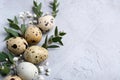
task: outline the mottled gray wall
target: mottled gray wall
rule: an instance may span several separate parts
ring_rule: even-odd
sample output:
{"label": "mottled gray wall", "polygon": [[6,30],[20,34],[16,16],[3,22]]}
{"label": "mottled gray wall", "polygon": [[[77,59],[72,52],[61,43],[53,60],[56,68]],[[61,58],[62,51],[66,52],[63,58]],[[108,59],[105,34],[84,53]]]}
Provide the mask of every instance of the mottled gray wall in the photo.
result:
{"label": "mottled gray wall", "polygon": [[[60,11],[56,19],[56,24],[58,25],[59,29],[66,31],[67,33],[63,40],[65,46],[64,46],[59,49],[54,49],[50,50],[49,54],[49,58],[48,61],[50,62],[50,66],[52,70],[51,75],[50,77],[46,78],[46,80],[120,80],[120,0],[59,0],[61,5],[60,6]],[[6,22],[7,22],[6,18],[13,18],[14,15],[18,15],[19,12],[29,10],[27,11],[31,11],[32,1],[33,0],[0,0],[0,50],[2,50],[5,46],[5,42],[4,44],[3,40],[5,33],[3,27],[6,26]],[[42,1],[44,6],[43,5],[44,12],[50,11],[48,7],[46,7],[48,4],[49,0],[40,0]]]}

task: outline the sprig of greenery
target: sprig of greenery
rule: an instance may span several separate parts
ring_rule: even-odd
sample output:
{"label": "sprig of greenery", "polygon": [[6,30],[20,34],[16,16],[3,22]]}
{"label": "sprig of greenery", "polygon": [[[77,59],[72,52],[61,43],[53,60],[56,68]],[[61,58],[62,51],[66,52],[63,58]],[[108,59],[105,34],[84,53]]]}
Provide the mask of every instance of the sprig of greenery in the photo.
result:
{"label": "sprig of greenery", "polygon": [[[9,23],[9,27],[11,28],[4,28],[7,33],[7,37],[4,39],[6,40],[12,37],[16,37],[21,36],[23,37],[26,30],[25,24],[21,24],[21,26],[19,26],[18,21],[16,16],[15,15],[14,20],[10,19],[7,19]],[[19,32],[20,32],[20,33],[19,34]]]}
{"label": "sprig of greenery", "polygon": [[1,62],[0,69],[0,74],[3,75],[7,75],[10,71],[10,67],[14,64],[13,57],[14,59],[14,55],[10,52],[8,53],[2,52],[0,52],[0,64]]}
{"label": "sprig of greenery", "polygon": [[56,14],[60,11],[56,8],[58,8],[60,3],[59,4],[57,0],[53,0],[53,2],[50,2],[50,6],[49,6],[52,10],[52,15],[55,17],[58,15]]}
{"label": "sprig of greenery", "polygon": [[61,31],[58,31],[57,25],[54,32],[54,35],[51,35],[48,40],[48,36],[46,36],[45,40],[42,46],[43,47],[47,49],[48,48],[59,48],[59,45],[54,44],[53,46],[53,43],[58,43],[63,46],[62,38],[65,34],[66,36],[66,33]]}
{"label": "sprig of greenery", "polygon": [[39,3],[39,4],[35,1],[33,1],[33,5],[34,4],[32,8],[33,12],[37,15],[37,18],[41,17],[43,13],[41,10],[42,6],[42,3]]}

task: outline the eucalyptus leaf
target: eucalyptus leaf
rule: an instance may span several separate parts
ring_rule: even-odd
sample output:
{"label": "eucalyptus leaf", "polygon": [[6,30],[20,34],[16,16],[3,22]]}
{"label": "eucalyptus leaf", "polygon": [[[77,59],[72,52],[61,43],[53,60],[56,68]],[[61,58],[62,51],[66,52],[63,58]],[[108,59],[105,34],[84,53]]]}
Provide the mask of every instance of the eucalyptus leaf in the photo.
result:
{"label": "eucalyptus leaf", "polygon": [[63,43],[60,39],[59,43],[63,46]]}
{"label": "eucalyptus leaf", "polygon": [[46,36],[44,44],[41,46],[47,49],[48,37],[49,36]]}
{"label": "eucalyptus leaf", "polygon": [[45,39],[45,44],[47,45],[48,38],[48,34]]}
{"label": "eucalyptus leaf", "polygon": [[54,34],[56,36],[58,36],[58,30],[57,26],[56,26]]}
{"label": "eucalyptus leaf", "polygon": [[19,36],[17,32],[11,29],[4,28],[7,33],[10,34],[15,37]]}
{"label": "eucalyptus leaf", "polygon": [[35,7],[37,7],[37,2],[35,1],[33,1]]}
{"label": "eucalyptus leaf", "polygon": [[60,10],[56,10],[55,13],[58,13],[59,11]]}
{"label": "eucalyptus leaf", "polygon": [[10,34],[7,34],[7,38],[6,36],[4,40],[7,40],[12,37]]}
{"label": "eucalyptus leaf", "polygon": [[52,42],[53,35],[49,38],[48,42],[50,45],[53,41]]}
{"label": "eucalyptus leaf", "polygon": [[22,24],[21,26],[21,30],[22,34],[25,34],[26,29],[25,24]]}
{"label": "eucalyptus leaf", "polygon": [[5,61],[6,61],[7,55],[2,52],[0,52],[0,62]]}
{"label": "eucalyptus leaf", "polygon": [[60,3],[59,3],[55,6],[58,7],[59,7]]}
{"label": "eucalyptus leaf", "polygon": [[34,7],[32,8],[35,14],[38,15],[38,13],[37,8]]}
{"label": "eucalyptus leaf", "polygon": [[66,33],[64,32],[59,32],[59,35],[62,36],[66,35]]}
{"label": "eucalyptus leaf", "polygon": [[59,48],[59,46],[57,45],[51,45],[46,48]]}
{"label": "eucalyptus leaf", "polygon": [[6,19],[10,22],[8,23],[13,23],[14,21],[10,19]]}
{"label": "eucalyptus leaf", "polygon": [[8,58],[11,63],[14,63],[13,58],[15,57],[12,55],[13,54],[9,52],[7,55],[8,55]]}
{"label": "eucalyptus leaf", "polygon": [[5,76],[6,75],[10,72],[10,68],[6,65],[4,63],[4,69],[0,69],[0,71],[1,75]]}
{"label": "eucalyptus leaf", "polygon": [[15,24],[18,24],[18,21],[16,16],[15,15],[14,20]]}
{"label": "eucalyptus leaf", "polygon": [[9,26],[14,29],[19,30],[20,29],[18,25],[14,23],[9,23]]}
{"label": "eucalyptus leaf", "polygon": [[52,38],[53,43],[54,42],[58,42],[61,41],[62,37],[57,36],[57,37]]}
{"label": "eucalyptus leaf", "polygon": [[41,2],[38,6],[37,2],[34,1],[33,3],[34,5],[32,8],[33,12],[37,15],[37,18],[41,17],[43,13],[41,10],[42,4]]}
{"label": "eucalyptus leaf", "polygon": [[38,6],[38,11],[41,10],[42,4],[41,2]]}
{"label": "eucalyptus leaf", "polygon": [[52,0],[54,1],[49,3],[51,4],[48,6],[52,9],[52,13],[53,17],[57,17],[56,16],[59,10],[56,8],[58,8],[60,3],[59,4],[57,0]]}

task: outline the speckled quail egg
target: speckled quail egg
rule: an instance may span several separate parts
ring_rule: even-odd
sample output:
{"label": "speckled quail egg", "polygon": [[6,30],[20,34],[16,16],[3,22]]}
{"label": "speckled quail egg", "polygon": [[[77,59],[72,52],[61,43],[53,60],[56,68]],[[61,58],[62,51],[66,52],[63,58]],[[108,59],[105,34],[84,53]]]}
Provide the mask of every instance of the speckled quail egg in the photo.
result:
{"label": "speckled quail egg", "polygon": [[36,66],[29,62],[24,62],[20,63],[17,67],[17,71],[18,77],[19,75],[21,79],[24,80],[33,80],[37,75],[38,77],[38,70]]}
{"label": "speckled quail egg", "polygon": [[42,62],[48,58],[48,52],[45,48],[38,46],[32,46],[28,48],[27,48],[25,52],[24,51],[24,56],[25,60],[35,64],[37,64],[41,62]]}
{"label": "speckled quail egg", "polygon": [[27,41],[23,38],[21,37],[13,37],[11,38],[6,41],[7,47],[10,51],[17,55],[18,55],[24,52],[26,49],[28,45]]}
{"label": "speckled quail egg", "polygon": [[16,76],[8,75],[10,76],[5,77],[4,80],[22,80],[20,77]]}
{"label": "speckled quail egg", "polygon": [[40,29],[39,31],[39,28],[34,25],[29,25],[25,33],[25,38],[29,44],[35,44],[39,43],[42,38],[42,33]]}
{"label": "speckled quail egg", "polygon": [[38,25],[37,25],[40,30],[44,32],[46,32],[53,28],[55,25],[55,20],[53,16],[49,15],[45,15],[45,16],[39,18],[38,23]]}

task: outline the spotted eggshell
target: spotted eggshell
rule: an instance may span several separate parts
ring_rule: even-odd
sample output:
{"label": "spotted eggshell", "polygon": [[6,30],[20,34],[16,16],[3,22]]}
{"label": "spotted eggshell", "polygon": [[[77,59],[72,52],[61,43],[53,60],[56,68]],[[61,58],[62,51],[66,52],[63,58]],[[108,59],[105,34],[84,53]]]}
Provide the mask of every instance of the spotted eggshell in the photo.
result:
{"label": "spotted eggshell", "polygon": [[38,21],[39,21],[38,25],[37,25],[39,29],[40,29],[44,32],[46,32],[53,28],[55,25],[55,20],[53,16],[49,15],[44,15],[46,16],[40,17]]}
{"label": "spotted eggshell", "polygon": [[32,46],[28,48],[27,48],[25,52],[24,51],[24,56],[25,60],[26,60],[32,63],[37,64],[47,59],[48,57],[48,52],[45,48],[38,46]]}
{"label": "spotted eggshell", "polygon": [[16,76],[8,75],[10,76],[5,77],[4,80],[22,80],[20,77]]}
{"label": "spotted eggshell", "polygon": [[20,76],[22,80],[33,80],[37,75],[38,77],[38,70],[36,66],[31,63],[27,62],[24,62],[20,63],[17,67],[17,72],[18,76]]}
{"label": "spotted eggshell", "polygon": [[25,33],[25,38],[29,44],[35,44],[39,43],[42,38],[42,33],[39,28],[34,25],[29,25]]}
{"label": "spotted eggshell", "polygon": [[24,52],[26,49],[28,45],[27,41],[23,38],[21,37],[16,37],[14,38],[15,37],[8,39],[6,43],[7,44],[7,48],[12,52],[17,55],[18,55]]}

